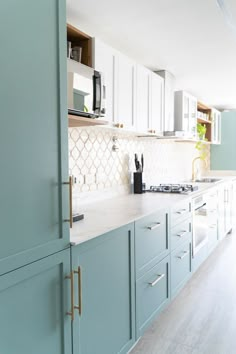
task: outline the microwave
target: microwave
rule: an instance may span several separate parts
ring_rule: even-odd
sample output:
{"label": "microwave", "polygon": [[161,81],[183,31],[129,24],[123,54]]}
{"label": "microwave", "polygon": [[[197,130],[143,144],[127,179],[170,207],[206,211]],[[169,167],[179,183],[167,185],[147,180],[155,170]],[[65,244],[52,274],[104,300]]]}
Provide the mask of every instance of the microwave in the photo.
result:
{"label": "microwave", "polygon": [[105,107],[106,95],[106,89],[104,79],[104,77],[102,73],[80,63],[70,59],[67,59],[67,87],[68,109],[68,113],[74,115],[91,118],[97,118],[105,116],[106,111]]}

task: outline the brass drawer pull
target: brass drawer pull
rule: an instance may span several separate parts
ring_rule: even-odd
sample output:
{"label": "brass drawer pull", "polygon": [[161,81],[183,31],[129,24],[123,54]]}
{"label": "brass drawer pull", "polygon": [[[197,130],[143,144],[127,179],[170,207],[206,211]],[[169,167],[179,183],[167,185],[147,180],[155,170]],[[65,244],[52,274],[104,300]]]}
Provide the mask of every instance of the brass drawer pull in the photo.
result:
{"label": "brass drawer pull", "polygon": [[82,291],[81,274],[81,268],[79,267],[77,268],[79,269],[73,272],[78,275],[78,306],[74,306],[74,308],[78,310],[79,315],[81,315],[82,311]]}
{"label": "brass drawer pull", "polygon": [[165,277],[165,274],[159,274],[158,276],[153,282],[149,282],[149,285],[152,287],[156,285],[159,281]]}
{"label": "brass drawer pull", "polygon": [[181,238],[187,233],[189,232],[185,230],[186,231],[181,232],[183,233],[177,234],[177,236]]}
{"label": "brass drawer pull", "polygon": [[185,253],[181,256],[177,256],[177,258],[181,260],[186,257],[189,253],[189,251],[185,251],[182,253]]}
{"label": "brass drawer pull", "polygon": [[67,279],[70,279],[71,281],[71,311],[66,313],[67,315],[71,316],[71,321],[75,320],[74,319],[74,278],[73,271],[72,271],[69,276],[64,277]]}
{"label": "brass drawer pull", "polygon": [[159,227],[160,227],[161,223],[159,222],[155,223],[154,225],[146,227],[150,230],[153,230]]}
{"label": "brass drawer pull", "polygon": [[188,210],[186,209],[182,209],[176,212],[178,214],[182,214],[186,212]]}
{"label": "brass drawer pull", "polygon": [[63,221],[71,223],[70,224],[70,228],[72,228],[73,221],[72,212],[72,176],[69,177],[69,182],[65,182],[62,184],[69,185],[69,201],[70,215],[69,219],[66,219]]}

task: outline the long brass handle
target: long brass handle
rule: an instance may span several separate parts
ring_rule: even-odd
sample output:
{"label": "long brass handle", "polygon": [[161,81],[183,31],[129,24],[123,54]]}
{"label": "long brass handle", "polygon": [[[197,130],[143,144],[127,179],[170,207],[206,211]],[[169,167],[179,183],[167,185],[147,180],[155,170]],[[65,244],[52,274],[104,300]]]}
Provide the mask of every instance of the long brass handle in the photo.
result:
{"label": "long brass handle", "polygon": [[71,321],[75,320],[74,319],[74,277],[73,270],[68,277],[67,275],[66,278],[66,279],[70,279],[71,281],[71,311],[66,313],[67,315],[71,316]]}
{"label": "long brass handle", "polygon": [[189,253],[189,251],[185,251],[182,253],[185,253],[181,256],[176,257],[181,260],[186,257]]}
{"label": "long brass handle", "polygon": [[81,268],[79,267],[77,268],[79,269],[73,272],[78,275],[78,306],[74,306],[74,308],[78,310],[80,316],[82,312],[82,291],[81,274]]}
{"label": "long brass handle", "polygon": [[150,230],[153,230],[159,227],[160,227],[161,223],[159,222],[155,223],[154,225],[146,227]]}
{"label": "long brass handle", "polygon": [[152,282],[149,282],[149,285],[153,287],[154,286],[163,278],[165,277],[165,274],[159,274],[157,278]]}
{"label": "long brass handle", "polygon": [[188,231],[184,231],[181,233],[177,234],[177,236],[181,238],[182,237],[187,233],[188,233]]}
{"label": "long brass handle", "polygon": [[72,228],[73,221],[72,212],[72,176],[69,177],[69,182],[65,182],[62,184],[69,185],[69,202],[70,214],[69,219],[66,219],[63,221],[71,223],[70,224],[70,228]]}

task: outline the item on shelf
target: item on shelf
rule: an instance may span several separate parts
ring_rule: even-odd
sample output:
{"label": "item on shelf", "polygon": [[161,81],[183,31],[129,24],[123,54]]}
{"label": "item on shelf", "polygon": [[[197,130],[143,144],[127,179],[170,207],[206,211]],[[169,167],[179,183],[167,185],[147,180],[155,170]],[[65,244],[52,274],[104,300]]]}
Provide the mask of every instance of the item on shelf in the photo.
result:
{"label": "item on shelf", "polygon": [[75,60],[76,61],[81,63],[82,55],[82,47],[76,46],[72,48],[71,53],[71,59]]}
{"label": "item on shelf", "polygon": [[67,58],[71,58],[71,54],[72,48],[71,41],[67,41]]}

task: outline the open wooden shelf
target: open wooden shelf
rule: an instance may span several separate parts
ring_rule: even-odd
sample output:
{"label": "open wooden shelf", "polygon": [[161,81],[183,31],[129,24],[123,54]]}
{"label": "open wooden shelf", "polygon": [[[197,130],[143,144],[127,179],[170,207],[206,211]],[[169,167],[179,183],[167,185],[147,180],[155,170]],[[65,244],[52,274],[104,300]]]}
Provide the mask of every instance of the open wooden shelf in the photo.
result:
{"label": "open wooden shelf", "polygon": [[92,118],[87,118],[85,117],[72,115],[68,114],[68,126],[71,127],[75,127],[92,126],[98,126],[107,125],[108,123],[108,122],[99,118],[94,119]]}
{"label": "open wooden shelf", "polygon": [[205,124],[211,124],[213,123],[209,120],[208,120],[201,118],[197,118],[198,123]]}
{"label": "open wooden shelf", "polygon": [[212,143],[209,141],[194,139],[186,139],[182,138],[184,139],[180,138],[182,139],[176,139],[175,142],[190,143],[195,143],[195,144],[199,142],[203,143],[201,144],[207,144],[205,145],[210,144]]}
{"label": "open wooden shelf", "polygon": [[211,143],[212,137],[212,126],[211,128],[212,120],[211,122],[212,111],[211,107],[210,107],[205,104],[201,102],[198,102],[197,105],[197,110],[208,115],[209,119],[199,118],[197,118],[197,122],[206,126],[206,133],[205,137],[206,137],[208,143]]}
{"label": "open wooden shelf", "polygon": [[88,66],[92,67],[92,38],[75,27],[69,24],[67,24],[67,41],[70,41],[72,45],[72,49],[74,45],[75,46],[78,46],[82,48],[82,56],[81,63]]}

